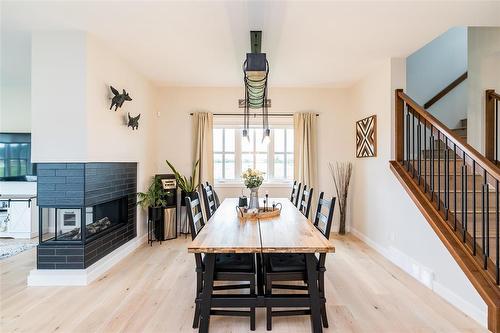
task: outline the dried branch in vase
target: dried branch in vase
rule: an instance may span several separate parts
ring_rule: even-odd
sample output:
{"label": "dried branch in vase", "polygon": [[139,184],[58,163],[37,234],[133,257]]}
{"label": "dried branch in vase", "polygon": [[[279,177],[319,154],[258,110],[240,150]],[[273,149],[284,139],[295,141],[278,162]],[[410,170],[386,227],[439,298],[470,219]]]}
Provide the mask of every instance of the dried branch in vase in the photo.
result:
{"label": "dried branch in vase", "polygon": [[329,163],[330,170],[334,183],[337,195],[337,199],[339,203],[340,217],[339,234],[344,235],[345,233],[345,227],[347,208],[348,193],[350,181],[352,174],[352,162],[337,162],[335,166],[331,163]]}

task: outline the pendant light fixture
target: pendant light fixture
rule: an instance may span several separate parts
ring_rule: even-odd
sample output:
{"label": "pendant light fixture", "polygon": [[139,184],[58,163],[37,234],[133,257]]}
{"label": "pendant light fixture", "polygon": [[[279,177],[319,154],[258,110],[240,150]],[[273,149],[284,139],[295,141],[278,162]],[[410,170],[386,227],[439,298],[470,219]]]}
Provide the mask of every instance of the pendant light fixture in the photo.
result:
{"label": "pendant light fixture", "polygon": [[245,62],[243,64],[243,68],[245,88],[245,99],[244,118],[243,137],[249,140],[249,123],[250,109],[262,109],[263,138],[262,139],[264,143],[269,143],[270,139],[270,131],[268,117],[268,107],[267,103],[268,91],[267,87],[269,70],[269,66],[265,53],[261,53],[261,45],[262,31],[250,31],[251,43],[251,53],[247,53]]}

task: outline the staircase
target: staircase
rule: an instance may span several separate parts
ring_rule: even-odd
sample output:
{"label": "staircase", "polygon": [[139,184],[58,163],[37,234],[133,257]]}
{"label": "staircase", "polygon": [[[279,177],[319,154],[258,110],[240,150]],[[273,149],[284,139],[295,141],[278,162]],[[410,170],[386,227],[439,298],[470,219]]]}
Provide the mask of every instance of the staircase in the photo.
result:
{"label": "staircase", "polygon": [[462,120],[457,129],[450,129],[446,127],[429,113],[400,90],[396,90],[395,136],[396,160],[390,162],[390,167],[430,224],[488,306],[488,328],[493,332],[500,333],[500,250],[499,246],[500,214],[500,169],[490,161],[466,143],[467,127],[466,119]]}

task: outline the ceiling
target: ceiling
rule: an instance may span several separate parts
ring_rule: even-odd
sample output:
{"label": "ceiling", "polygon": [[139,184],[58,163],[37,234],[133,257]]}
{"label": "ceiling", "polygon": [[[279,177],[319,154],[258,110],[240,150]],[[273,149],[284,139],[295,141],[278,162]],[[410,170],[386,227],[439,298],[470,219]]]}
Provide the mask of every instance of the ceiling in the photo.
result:
{"label": "ceiling", "polygon": [[224,1],[178,2],[166,1],[44,2],[1,1],[2,36],[14,32],[23,36],[26,31],[71,29],[88,31],[158,85],[212,86],[242,86],[241,64],[250,48],[249,30],[263,30],[262,51],[267,53],[270,66],[270,85],[275,86],[347,86],[360,78],[376,65],[390,57],[405,57],[453,26],[500,26],[500,2],[403,1],[384,2],[376,1],[360,2],[354,1],[332,2]]}

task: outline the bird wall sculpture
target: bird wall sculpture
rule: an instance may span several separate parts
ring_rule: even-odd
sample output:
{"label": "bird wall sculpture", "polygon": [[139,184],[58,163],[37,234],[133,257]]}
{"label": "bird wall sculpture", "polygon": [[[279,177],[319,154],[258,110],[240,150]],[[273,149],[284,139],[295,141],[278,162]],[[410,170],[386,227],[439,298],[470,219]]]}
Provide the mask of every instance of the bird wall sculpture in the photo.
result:
{"label": "bird wall sculpture", "polygon": [[132,99],[127,92],[123,88],[123,92],[120,94],[117,89],[113,88],[115,87],[110,86],[111,91],[113,92],[114,96],[112,99],[112,104],[111,102],[110,110],[114,107],[115,107],[115,111],[117,111],[117,109],[122,107],[123,103],[126,101],[132,101]]}

